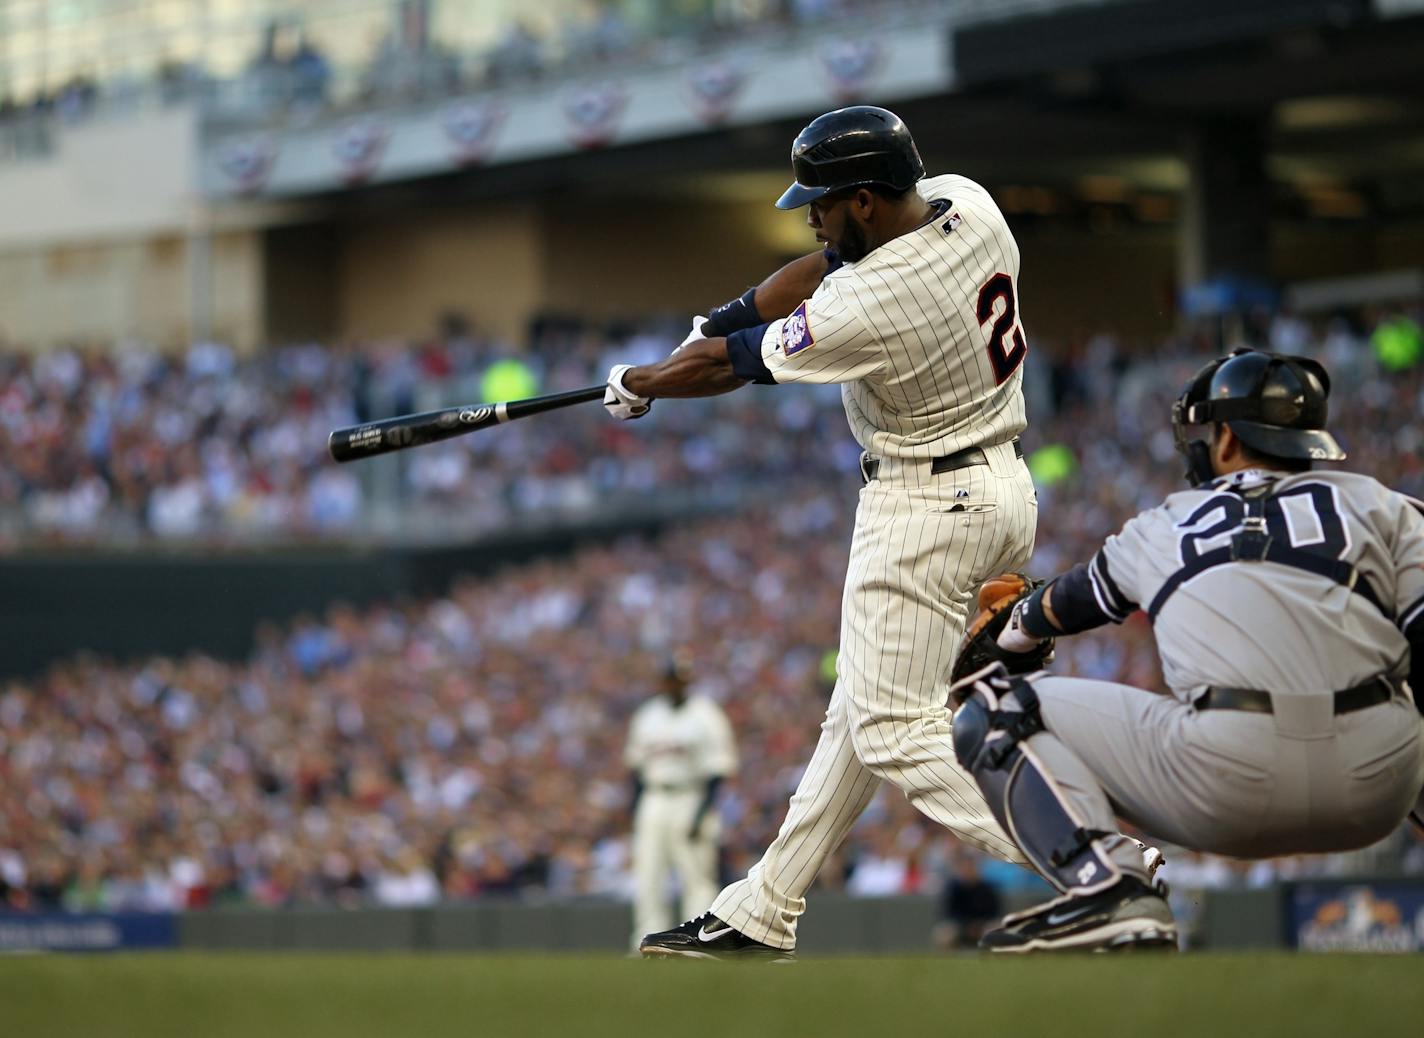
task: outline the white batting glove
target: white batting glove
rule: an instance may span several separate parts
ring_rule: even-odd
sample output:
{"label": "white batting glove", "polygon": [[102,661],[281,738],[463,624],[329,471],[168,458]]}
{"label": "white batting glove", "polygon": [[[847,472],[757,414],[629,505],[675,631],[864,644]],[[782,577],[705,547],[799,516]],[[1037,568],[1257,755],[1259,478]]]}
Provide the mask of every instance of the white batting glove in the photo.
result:
{"label": "white batting glove", "polygon": [[702,329],[708,319],[704,316],[700,315],[693,318],[691,331],[678,346],[671,352],[674,354],[694,342],[705,340],[707,336],[703,334]]}
{"label": "white batting glove", "polygon": [[1015,653],[1025,653],[1033,650],[1046,639],[1034,637],[1024,632],[1021,625],[1023,601],[1014,606],[1007,623],[996,639],[996,644],[1005,651]]}
{"label": "white batting glove", "polygon": [[629,364],[614,365],[609,374],[603,402],[606,409],[614,418],[627,421],[639,418],[647,414],[651,407],[651,399],[638,396],[625,387],[623,381],[625,374],[634,366]]}

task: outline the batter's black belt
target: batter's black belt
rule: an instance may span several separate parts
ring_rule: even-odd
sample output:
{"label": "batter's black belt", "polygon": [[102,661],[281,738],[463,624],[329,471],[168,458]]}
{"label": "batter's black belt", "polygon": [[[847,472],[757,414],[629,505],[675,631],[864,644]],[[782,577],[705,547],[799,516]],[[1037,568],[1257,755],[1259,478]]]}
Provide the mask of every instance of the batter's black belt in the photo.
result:
{"label": "batter's black belt", "polygon": [[[975,446],[944,456],[929,460],[931,474],[939,474],[973,466],[988,464],[988,459],[983,448]],[[877,479],[881,458],[868,456],[862,462],[862,472],[864,483]],[[1015,438],[1011,442],[1016,458],[1023,458],[1023,451],[1019,440]]]}
{"label": "batter's black belt", "polygon": [[[1212,686],[1193,703],[1196,710],[1231,710],[1270,714],[1274,712],[1270,693],[1261,690],[1232,687]],[[1389,678],[1377,677],[1357,686],[1333,693],[1335,715],[1346,714],[1389,702],[1397,692],[1397,686]]]}

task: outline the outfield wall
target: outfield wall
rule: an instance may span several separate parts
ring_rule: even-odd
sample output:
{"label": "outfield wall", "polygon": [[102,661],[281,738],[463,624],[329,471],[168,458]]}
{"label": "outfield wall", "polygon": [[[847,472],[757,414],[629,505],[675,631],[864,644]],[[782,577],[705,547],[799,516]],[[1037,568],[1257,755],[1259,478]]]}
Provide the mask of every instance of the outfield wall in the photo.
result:
{"label": "outfield wall", "polygon": [[[0,952],[125,950],[163,947],[207,951],[477,952],[498,953],[543,951],[619,953],[628,949],[632,915],[627,903],[601,899],[537,903],[494,900],[421,909],[300,908],[281,910],[215,910],[173,915],[0,915]],[[1217,891],[1173,897],[1174,906],[1194,947],[1216,950],[1295,948],[1306,951],[1424,952],[1424,877],[1404,879],[1343,879],[1285,884],[1267,889]],[[919,953],[931,951],[939,899],[927,896],[860,898],[817,893],[801,926],[799,951],[811,955]],[[1037,895],[1020,893],[1007,907],[1016,908]]]}
{"label": "outfield wall", "polygon": [[[178,943],[181,947],[208,950],[327,950],[455,952],[588,951],[616,952],[627,949],[632,925],[630,906],[619,902],[593,900],[539,905],[495,901],[417,910],[380,910],[300,909],[280,912],[220,911],[179,916]],[[939,898],[923,895],[864,899],[840,894],[814,894],[799,932],[798,951],[812,955],[922,953],[934,949],[932,931],[938,919]],[[1288,922],[1291,894],[1283,887],[1268,890],[1209,892],[1194,906],[1197,944],[1215,949],[1260,949],[1290,946]],[[1010,899],[1007,909],[1019,909],[1043,896],[1036,892]]]}

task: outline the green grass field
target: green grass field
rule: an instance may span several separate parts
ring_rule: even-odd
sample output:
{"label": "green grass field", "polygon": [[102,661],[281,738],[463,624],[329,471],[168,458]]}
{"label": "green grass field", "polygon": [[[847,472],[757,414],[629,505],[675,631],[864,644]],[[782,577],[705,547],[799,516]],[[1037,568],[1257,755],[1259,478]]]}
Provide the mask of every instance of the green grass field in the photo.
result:
{"label": "green grass field", "polygon": [[285,1038],[574,1036],[845,1036],[956,1035],[991,1038],[1037,1035],[1154,1038],[1181,1034],[1214,1038],[1333,1035],[1366,1038],[1424,1034],[1424,962],[1418,957],[1235,955],[1079,957],[1006,961],[978,958],[818,959],[787,967],[634,961],[609,957],[145,954],[136,956],[0,958],[0,1033],[15,1038]]}

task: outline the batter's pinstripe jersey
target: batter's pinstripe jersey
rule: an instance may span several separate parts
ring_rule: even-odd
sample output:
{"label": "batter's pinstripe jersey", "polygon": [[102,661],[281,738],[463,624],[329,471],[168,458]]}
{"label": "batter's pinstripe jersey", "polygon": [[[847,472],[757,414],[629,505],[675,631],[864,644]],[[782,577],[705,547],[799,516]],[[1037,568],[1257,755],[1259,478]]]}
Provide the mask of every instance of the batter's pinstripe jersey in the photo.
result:
{"label": "batter's pinstripe jersey", "polygon": [[786,319],[771,322],[762,340],[762,360],[777,382],[842,383],[843,400],[852,431],[861,446],[875,455],[899,458],[934,458],[972,446],[1007,442],[1026,427],[1021,365],[1028,346],[1018,314],[1019,249],[999,209],[985,189],[962,175],[944,175],[920,181],[919,194],[936,205],[937,215],[922,227],[880,246],[858,263],[845,265],[828,275],[814,294]]}

